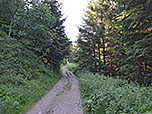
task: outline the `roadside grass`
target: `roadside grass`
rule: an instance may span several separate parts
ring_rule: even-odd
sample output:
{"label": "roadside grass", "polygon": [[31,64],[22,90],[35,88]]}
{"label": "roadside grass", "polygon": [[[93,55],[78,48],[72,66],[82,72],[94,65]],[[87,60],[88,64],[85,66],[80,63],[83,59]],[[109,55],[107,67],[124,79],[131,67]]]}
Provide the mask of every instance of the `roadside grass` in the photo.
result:
{"label": "roadside grass", "polygon": [[84,112],[87,114],[152,114],[152,87],[142,87],[136,84],[132,83],[128,83],[128,81],[117,78],[117,79],[109,77],[106,77],[102,75],[96,74],[95,75],[88,73],[78,73],[77,76],[80,83],[80,87],[81,95],[83,100],[83,104]]}
{"label": "roadside grass", "polygon": [[[0,87],[0,92],[1,98],[0,98],[2,110],[2,114],[22,114],[32,107],[39,99],[49,91],[60,78],[60,76],[56,77],[52,77],[52,78],[48,76],[41,76],[36,80],[26,81],[24,85],[17,87],[16,87],[12,85],[9,87],[8,85],[4,85]],[[44,79],[45,78],[47,79]]]}
{"label": "roadside grass", "polygon": [[7,38],[0,38],[0,114],[22,114],[26,112],[29,109],[44,95],[50,90],[61,77],[62,74],[61,71],[52,72],[47,64],[46,66],[42,61],[42,58],[38,57],[32,52],[27,49],[15,39],[9,39],[9,43]]}

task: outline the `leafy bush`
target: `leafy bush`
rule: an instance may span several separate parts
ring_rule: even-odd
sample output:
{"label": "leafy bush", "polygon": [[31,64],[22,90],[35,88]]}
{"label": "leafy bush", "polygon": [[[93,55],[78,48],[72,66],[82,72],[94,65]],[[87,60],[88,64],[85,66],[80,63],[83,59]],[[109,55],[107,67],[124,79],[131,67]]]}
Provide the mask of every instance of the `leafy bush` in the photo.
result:
{"label": "leafy bush", "polygon": [[76,70],[78,66],[76,65],[78,64],[71,63],[69,65],[68,63],[67,69],[72,72],[75,73]]}
{"label": "leafy bush", "polygon": [[129,84],[126,80],[116,79],[111,78],[96,74],[96,75],[84,73],[80,73],[78,77],[79,77],[81,88],[81,92],[83,100],[84,111],[89,114],[135,114],[150,113],[147,111],[151,111],[152,109],[152,87],[140,87],[140,86],[133,83],[131,83]]}
{"label": "leafy bush", "polygon": [[19,114],[24,112],[28,109],[43,95],[49,90],[52,88],[55,83],[59,80],[60,76],[50,70],[49,66],[44,65],[41,58],[38,58],[35,54],[28,50],[16,40],[14,39],[7,39],[0,38],[0,113],[5,114]]}

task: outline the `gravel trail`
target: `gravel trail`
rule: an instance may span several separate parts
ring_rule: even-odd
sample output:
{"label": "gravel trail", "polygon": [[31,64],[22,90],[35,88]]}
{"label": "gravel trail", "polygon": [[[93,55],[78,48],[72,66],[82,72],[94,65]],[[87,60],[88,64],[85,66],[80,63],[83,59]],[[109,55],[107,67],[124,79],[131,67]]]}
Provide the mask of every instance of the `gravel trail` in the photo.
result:
{"label": "gravel trail", "polygon": [[66,68],[67,67],[63,67],[63,75],[62,77],[53,88],[53,89],[48,92],[42,99],[38,101],[34,107],[26,113],[24,114],[83,114],[82,106],[82,102],[80,96],[79,85],[78,81],[73,73],[69,72]]}

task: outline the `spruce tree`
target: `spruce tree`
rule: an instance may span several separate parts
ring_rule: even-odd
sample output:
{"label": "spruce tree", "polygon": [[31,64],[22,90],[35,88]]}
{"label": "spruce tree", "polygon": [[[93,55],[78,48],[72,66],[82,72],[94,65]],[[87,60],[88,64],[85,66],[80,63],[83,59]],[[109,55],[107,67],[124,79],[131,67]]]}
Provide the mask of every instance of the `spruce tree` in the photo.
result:
{"label": "spruce tree", "polygon": [[151,48],[151,36],[152,38],[151,29],[151,23],[152,25],[151,18],[150,18],[152,14],[151,11],[151,6],[152,2],[150,0],[140,1],[138,0],[133,2],[132,0],[118,0],[116,5],[117,9],[115,13],[117,13],[117,18],[116,16],[115,21],[113,24],[114,29],[116,29],[115,37],[113,37],[113,42],[114,40],[115,44],[112,49],[115,54],[117,54],[118,55],[112,58],[112,62],[116,64],[118,66],[117,71],[119,75],[127,76],[135,81],[137,81],[142,84],[143,83],[148,79],[151,80],[151,62],[150,58],[152,54]]}

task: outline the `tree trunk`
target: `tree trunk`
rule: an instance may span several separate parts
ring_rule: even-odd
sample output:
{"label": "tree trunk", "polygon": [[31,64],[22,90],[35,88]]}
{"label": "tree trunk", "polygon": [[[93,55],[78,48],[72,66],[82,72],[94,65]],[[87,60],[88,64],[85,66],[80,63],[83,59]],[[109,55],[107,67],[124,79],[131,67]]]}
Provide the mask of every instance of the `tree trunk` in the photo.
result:
{"label": "tree trunk", "polygon": [[106,60],[104,59],[106,59],[105,55],[106,57],[105,52],[105,43],[104,38],[102,38],[103,46],[103,52],[102,50],[103,56],[103,60],[104,64],[103,62],[104,66],[106,64]]}
{"label": "tree trunk", "polygon": [[16,7],[17,3],[17,0],[14,0],[14,8],[13,8],[11,21],[9,27],[9,31],[8,35],[9,39],[11,36],[12,28],[14,17],[16,13],[17,9],[17,5]]}
{"label": "tree trunk", "polygon": [[99,72],[101,72],[101,68],[102,64],[101,61],[102,63],[101,56],[101,49],[100,51],[101,47],[101,43],[98,43],[98,52],[99,64]]}
{"label": "tree trunk", "polygon": [[141,86],[144,82],[144,78],[142,72],[142,65],[139,61],[138,66],[138,72],[137,70],[138,81],[140,84]]}
{"label": "tree trunk", "polygon": [[8,36],[10,39],[11,35],[12,27],[13,23],[13,16],[10,23]]}
{"label": "tree trunk", "polygon": [[[93,50],[94,54],[94,58],[96,59],[95,47],[95,41],[93,45],[94,45],[93,49],[94,48]],[[95,62],[95,67],[97,67],[96,60]]]}
{"label": "tree trunk", "polygon": [[[100,48],[100,44],[98,44],[98,55],[99,61],[101,61],[101,55]],[[100,64],[100,62],[98,63]]]}

